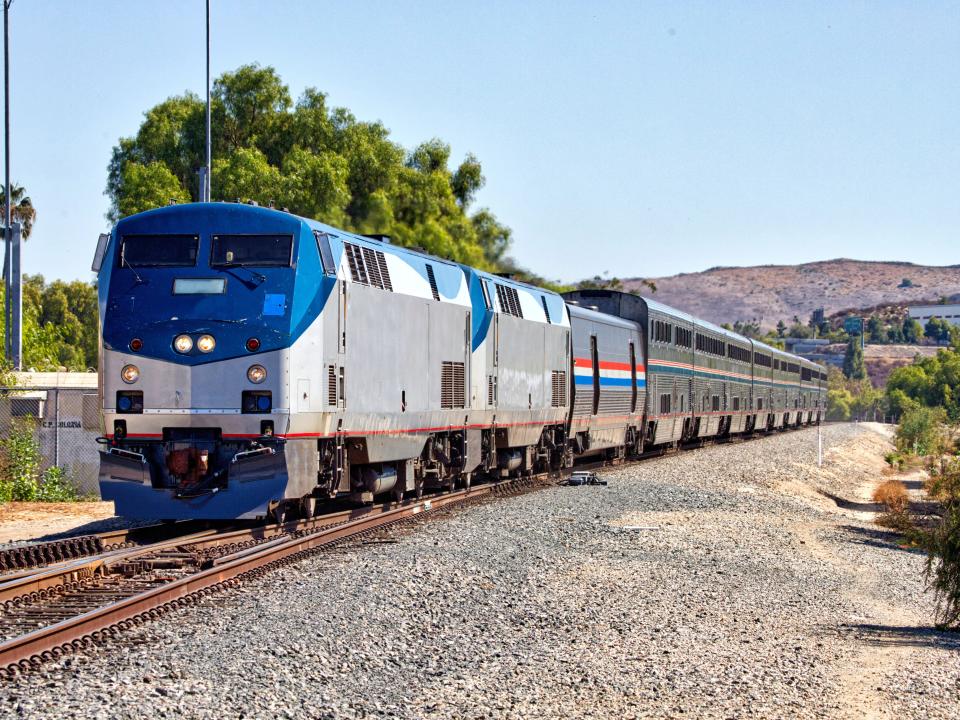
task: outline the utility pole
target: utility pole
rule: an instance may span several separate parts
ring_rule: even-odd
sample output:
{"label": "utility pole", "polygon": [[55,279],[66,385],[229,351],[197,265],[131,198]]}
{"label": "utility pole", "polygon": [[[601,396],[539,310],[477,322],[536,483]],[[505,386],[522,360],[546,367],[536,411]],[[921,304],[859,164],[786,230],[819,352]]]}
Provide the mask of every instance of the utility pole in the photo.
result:
{"label": "utility pole", "polygon": [[13,271],[12,252],[13,238],[11,222],[10,147],[9,69],[9,10],[12,0],[3,0],[4,30],[4,130],[5,152],[5,192],[4,215],[4,283],[5,293],[4,314],[5,326],[4,341],[5,359],[16,367],[17,363],[14,357],[13,320],[14,301],[12,297],[13,287],[12,277]]}
{"label": "utility pole", "polygon": [[206,162],[201,181],[201,201],[210,202],[211,190],[211,110],[210,83],[210,8],[211,0],[206,0],[206,120]]}

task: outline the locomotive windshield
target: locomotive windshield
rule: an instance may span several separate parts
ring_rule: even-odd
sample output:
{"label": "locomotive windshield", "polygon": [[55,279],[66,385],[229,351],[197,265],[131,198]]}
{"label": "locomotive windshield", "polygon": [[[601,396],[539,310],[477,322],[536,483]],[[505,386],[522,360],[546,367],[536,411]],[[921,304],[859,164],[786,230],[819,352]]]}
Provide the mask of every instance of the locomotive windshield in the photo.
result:
{"label": "locomotive windshield", "polygon": [[211,267],[240,265],[249,266],[277,266],[286,267],[290,266],[291,260],[293,239],[292,235],[213,235]]}
{"label": "locomotive windshield", "polygon": [[142,235],[127,235],[123,237],[120,254],[121,266],[134,267],[187,267],[196,265],[199,241],[198,236],[192,235],[144,234]]}

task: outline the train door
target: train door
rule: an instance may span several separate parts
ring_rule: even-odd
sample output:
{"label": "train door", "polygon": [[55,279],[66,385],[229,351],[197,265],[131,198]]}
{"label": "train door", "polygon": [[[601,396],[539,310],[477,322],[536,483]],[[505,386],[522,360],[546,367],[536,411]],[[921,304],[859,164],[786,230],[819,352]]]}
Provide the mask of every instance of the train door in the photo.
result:
{"label": "train door", "polygon": [[492,346],[488,349],[487,371],[487,407],[493,411],[498,407],[499,390],[498,376],[499,364],[500,326],[500,317],[493,299],[497,297],[488,280],[481,280],[485,291],[487,305],[493,311],[492,326],[488,335],[491,339]]}
{"label": "train door", "polygon": [[600,401],[600,388],[599,361],[597,339],[597,335],[591,335],[590,342],[592,370],[593,386],[593,396],[592,413],[594,416],[598,414]]}

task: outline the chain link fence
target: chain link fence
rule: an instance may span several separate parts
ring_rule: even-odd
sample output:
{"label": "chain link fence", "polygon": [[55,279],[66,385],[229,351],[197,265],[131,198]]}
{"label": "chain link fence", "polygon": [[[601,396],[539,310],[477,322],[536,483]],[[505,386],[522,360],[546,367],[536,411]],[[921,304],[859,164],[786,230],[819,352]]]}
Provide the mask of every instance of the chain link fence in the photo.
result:
{"label": "chain link fence", "polygon": [[98,472],[99,459],[96,438],[102,434],[96,373],[14,373],[15,385],[0,391],[0,438],[7,438],[15,422],[32,422],[41,455],[41,471],[53,466],[60,466],[82,495],[99,497]]}

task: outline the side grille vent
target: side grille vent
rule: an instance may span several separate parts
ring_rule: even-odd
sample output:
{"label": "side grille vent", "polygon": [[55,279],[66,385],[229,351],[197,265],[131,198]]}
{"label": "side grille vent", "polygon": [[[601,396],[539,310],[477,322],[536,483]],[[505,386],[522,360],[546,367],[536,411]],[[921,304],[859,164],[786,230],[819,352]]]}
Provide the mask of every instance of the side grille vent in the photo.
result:
{"label": "side grille vent", "polygon": [[434,300],[440,301],[440,297],[432,264],[426,264],[426,268],[428,279]]}
{"label": "side grille vent", "polygon": [[451,362],[443,361],[441,372],[441,409],[465,408],[465,375],[463,362]]}
{"label": "side grille vent", "polygon": [[519,300],[518,291],[514,288],[497,283],[496,286],[498,299],[500,304],[501,311],[507,314],[522,318],[523,317]]}
{"label": "side grille vent", "polygon": [[566,371],[552,371],[552,396],[551,407],[565,407],[567,404],[567,394]]}
{"label": "side grille vent", "polygon": [[488,406],[494,406],[496,399],[496,384],[495,379],[493,375],[488,375],[488,391],[487,402]]}
{"label": "side grille vent", "polygon": [[328,404],[332,406],[337,406],[337,380],[336,369],[334,365],[328,365]]}
{"label": "side grille vent", "polygon": [[369,285],[381,289],[392,291],[392,285],[384,253],[381,251],[355,245],[351,243],[344,243],[345,250],[352,280],[359,284]]}

